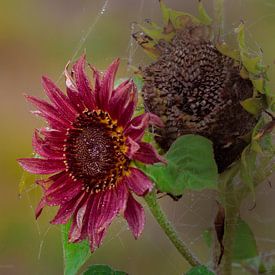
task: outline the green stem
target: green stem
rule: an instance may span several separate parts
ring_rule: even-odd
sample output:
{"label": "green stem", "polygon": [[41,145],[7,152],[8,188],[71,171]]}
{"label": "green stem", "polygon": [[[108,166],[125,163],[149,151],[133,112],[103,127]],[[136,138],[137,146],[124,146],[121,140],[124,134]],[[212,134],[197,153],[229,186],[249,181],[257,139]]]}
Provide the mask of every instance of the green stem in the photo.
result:
{"label": "green stem", "polygon": [[177,249],[184,258],[188,261],[191,266],[196,266],[200,265],[200,263],[196,256],[194,256],[187,246],[180,237],[167,218],[167,217],[161,208],[157,201],[156,196],[155,190],[152,191],[152,192],[145,196],[145,200],[147,203],[150,209],[152,214],[156,219],[160,226],[166,234],[167,236]]}
{"label": "green stem", "polygon": [[231,275],[232,273],[232,265],[233,249],[234,239],[239,211],[239,204],[235,197],[233,184],[231,180],[229,183],[228,181],[225,191],[225,220],[224,235],[223,240],[224,250],[222,272],[223,275]]}

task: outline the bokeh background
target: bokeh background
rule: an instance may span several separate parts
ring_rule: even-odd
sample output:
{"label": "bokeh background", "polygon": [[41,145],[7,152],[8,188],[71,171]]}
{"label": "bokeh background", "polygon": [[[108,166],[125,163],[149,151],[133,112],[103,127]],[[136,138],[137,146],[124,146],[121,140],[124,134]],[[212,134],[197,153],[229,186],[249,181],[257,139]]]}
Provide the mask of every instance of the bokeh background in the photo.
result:
{"label": "bokeh background", "polygon": [[[60,226],[49,226],[49,221],[53,216],[56,209],[46,209],[38,222],[34,217],[34,209],[41,194],[34,184],[28,186],[26,190],[19,197],[18,188],[22,171],[16,162],[16,158],[28,156],[32,153],[31,139],[34,128],[41,126],[43,122],[33,117],[28,111],[32,108],[24,101],[23,93],[44,97],[40,82],[41,75],[46,74],[62,86],[63,78],[62,73],[67,62],[80,56],[85,49],[89,61],[103,70],[117,55],[121,58],[120,76],[132,76],[128,65],[137,66],[149,62],[130,37],[134,29],[134,22],[141,22],[148,17],[160,22],[160,13],[157,0],[58,0],[0,0],[0,176],[0,274],[22,275],[43,274],[60,275],[63,271],[62,248]],[[189,267],[169,242],[147,211],[147,221],[144,233],[138,242],[134,240],[123,219],[119,219],[112,225],[104,244],[91,258],[89,263],[106,263],[132,274],[181,274]],[[250,45],[256,52],[262,49],[266,63],[270,65],[270,80],[275,90],[275,68],[273,62],[275,55],[275,0],[225,0],[225,39],[230,40],[235,28],[242,19],[245,23]],[[206,261],[210,256],[201,234],[211,223],[215,214],[216,206],[213,193],[187,193],[177,204],[168,198],[163,198],[161,202],[171,220],[187,243]],[[275,188],[263,183],[257,190],[257,204],[255,209],[249,210],[253,205],[252,198],[247,199],[243,204],[242,215],[252,228],[257,240],[260,251],[266,251],[271,258],[275,253]],[[166,0],[169,6],[196,14],[197,0]],[[209,11],[213,15],[212,0],[203,0]]]}

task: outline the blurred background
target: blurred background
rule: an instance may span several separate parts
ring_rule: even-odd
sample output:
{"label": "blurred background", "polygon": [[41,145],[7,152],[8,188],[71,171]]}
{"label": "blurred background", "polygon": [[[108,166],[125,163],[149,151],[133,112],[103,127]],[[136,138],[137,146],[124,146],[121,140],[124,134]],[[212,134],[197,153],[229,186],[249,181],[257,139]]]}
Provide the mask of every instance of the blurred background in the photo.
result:
{"label": "blurred background", "polygon": [[[19,196],[18,189],[22,171],[16,162],[16,158],[29,156],[32,152],[31,139],[34,128],[42,126],[43,122],[33,117],[28,111],[32,108],[24,101],[23,93],[44,97],[40,82],[41,75],[46,74],[63,88],[63,78],[62,73],[68,60],[74,60],[86,51],[88,61],[103,70],[116,56],[121,57],[120,76],[132,76],[128,65],[137,66],[149,62],[131,38],[131,34],[134,30],[134,22],[142,23],[145,18],[151,18],[155,21],[160,22],[160,12],[157,0],[58,0],[14,0],[8,1],[0,0],[0,91],[1,95],[0,106],[0,173],[1,177],[0,202],[0,274],[22,275],[43,274],[59,275],[63,273],[63,263],[60,227],[50,226],[49,222],[57,209],[46,209],[37,222],[34,217],[34,210],[41,195],[39,188],[32,184]],[[134,240],[123,219],[118,219],[111,227],[103,245],[91,258],[89,263],[106,263],[132,274],[181,274],[189,268],[147,212],[147,221],[144,233],[138,242]],[[230,39],[234,29],[242,19],[245,23],[250,45],[256,51],[263,50],[266,64],[270,64],[270,77],[272,85],[275,89],[274,65],[275,51],[275,0],[225,0],[225,39]],[[168,198],[162,198],[161,203],[181,235],[206,263],[210,256],[201,234],[212,223],[216,210],[216,204],[212,193],[188,193],[177,203]],[[271,258],[275,253],[275,188],[263,183],[257,190],[257,201],[256,208],[249,210],[253,205],[252,199],[248,199],[243,203],[242,216],[252,228],[257,240],[260,251],[266,251]],[[171,7],[196,14],[197,0],[167,0],[166,3]],[[213,14],[212,0],[203,0],[210,14]]]}

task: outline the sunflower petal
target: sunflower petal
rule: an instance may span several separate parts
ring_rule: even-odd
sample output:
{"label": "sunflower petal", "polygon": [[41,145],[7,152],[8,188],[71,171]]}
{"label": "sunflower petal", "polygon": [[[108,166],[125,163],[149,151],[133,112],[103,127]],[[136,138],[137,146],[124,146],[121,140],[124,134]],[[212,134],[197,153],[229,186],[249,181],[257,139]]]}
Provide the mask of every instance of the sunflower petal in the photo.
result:
{"label": "sunflower petal", "polygon": [[148,112],[140,115],[132,119],[125,128],[124,134],[129,136],[133,139],[136,140],[140,140],[143,136],[145,132],[146,128],[148,128],[149,124],[150,124],[157,127],[163,127],[164,125],[161,119],[157,116],[153,114]]}
{"label": "sunflower petal", "polygon": [[72,90],[68,88],[67,89],[67,95],[69,99],[71,102],[71,103],[78,112],[82,112],[85,108],[85,106],[82,100],[79,95],[79,93]]}
{"label": "sunflower petal", "polygon": [[69,220],[73,214],[79,206],[83,200],[84,195],[85,197],[85,192],[61,205],[56,215],[52,221],[51,220],[51,224],[66,224]]}
{"label": "sunflower petal", "polygon": [[130,137],[128,137],[126,141],[126,145],[128,148],[127,152],[126,153],[127,157],[131,159],[133,158],[133,157],[137,152],[140,148],[140,145]]}
{"label": "sunflower petal", "polygon": [[43,85],[45,91],[49,98],[54,104],[58,109],[58,112],[63,116],[69,120],[67,121],[74,121],[75,118],[77,113],[76,111],[65,94],[48,78],[44,75],[42,78],[42,87]]}
{"label": "sunflower petal", "polygon": [[35,130],[32,141],[32,145],[36,153],[45,158],[52,159],[64,159],[62,147],[56,148],[54,150],[47,144],[45,142],[38,134],[38,130]]}
{"label": "sunflower petal", "polygon": [[73,70],[75,74],[76,84],[79,92],[87,108],[91,109],[90,110],[94,109],[95,105],[94,95],[91,88],[89,80],[85,72],[85,64],[86,62],[85,55],[81,56],[83,57],[80,57],[73,67]]}
{"label": "sunflower petal", "polygon": [[53,106],[47,102],[43,100],[37,98],[33,96],[28,95],[24,95],[26,96],[24,97],[40,111],[54,118],[59,117],[59,115],[57,109]]}
{"label": "sunflower petal", "polygon": [[[48,205],[52,206],[64,204],[72,199],[78,195],[82,190],[82,186],[81,182],[75,181],[73,180],[65,174],[63,179],[59,181],[61,185],[57,185],[57,181],[49,188],[45,194],[45,198],[47,202]],[[58,187],[54,188],[53,187],[53,186],[57,186]]]}
{"label": "sunflower petal", "polygon": [[98,98],[97,96],[98,100],[99,98],[98,107],[104,109],[102,110],[107,110],[108,108],[109,101],[111,97],[113,89],[114,89],[114,84],[115,76],[117,72],[119,64],[119,59],[115,59],[105,72],[102,79],[101,87],[100,91],[99,89],[94,92],[99,93]]}
{"label": "sunflower petal", "polygon": [[104,229],[101,231],[96,233],[93,238],[94,239],[93,244],[94,242],[94,250],[91,251],[93,251],[101,245],[104,237],[107,231],[108,230]]}
{"label": "sunflower petal", "polygon": [[40,134],[44,136],[48,142],[56,144],[54,143],[63,144],[64,142],[65,137],[66,139],[66,133],[65,131],[61,131],[54,129],[46,127],[39,129]]}
{"label": "sunflower petal", "polygon": [[124,132],[125,135],[130,137],[135,140],[139,140],[143,137],[145,130],[148,126],[149,122],[149,115],[148,113],[144,113],[144,114],[138,116],[131,120],[129,124],[126,128]]}
{"label": "sunflower petal", "polygon": [[133,83],[128,80],[119,85],[115,90],[114,90],[111,98],[109,102],[108,110],[111,115],[113,119],[118,119],[120,116],[121,110],[124,110],[128,103],[130,99],[131,92],[133,88]]}
{"label": "sunflower petal", "polygon": [[87,237],[87,233],[88,223],[90,213],[92,197],[88,196],[86,200],[83,204],[77,211],[74,215],[71,227],[69,233],[69,241],[72,242],[77,242],[81,241]]}
{"label": "sunflower petal", "polygon": [[131,194],[129,194],[129,195],[125,212],[124,211],[124,216],[128,223],[129,227],[133,234],[136,239],[140,236],[144,228],[145,220],[145,216],[143,207],[135,200]]}
{"label": "sunflower petal", "polygon": [[31,113],[37,116],[39,116],[45,118],[51,127],[55,129],[60,130],[62,131],[67,129],[67,128],[71,126],[69,125],[68,121],[60,119],[61,118],[51,116],[48,114],[38,110],[36,111],[31,111]]}
{"label": "sunflower petal", "polygon": [[113,219],[117,216],[118,212],[118,210],[117,195],[114,188],[110,189],[107,189],[107,190],[103,192],[101,199],[100,205],[99,205],[95,214],[95,221],[94,219],[95,226],[94,230],[98,232],[102,231],[110,225]]}
{"label": "sunflower petal", "polygon": [[[98,207],[99,209],[101,204],[102,198],[102,192],[97,193],[93,194],[92,199],[91,197],[89,216],[87,221],[87,228],[85,229],[87,232],[88,237],[91,243],[93,244],[94,237],[97,232],[96,228],[95,227],[96,213],[97,215]],[[84,231],[83,233],[85,233]]]}
{"label": "sunflower petal", "polygon": [[61,171],[65,169],[65,165],[63,161],[59,160],[52,159],[50,160],[35,158],[23,158],[17,160],[22,167],[27,171],[34,174],[50,174]]}
{"label": "sunflower petal", "polygon": [[126,107],[122,110],[118,119],[118,124],[122,126],[125,126],[130,120],[134,113],[135,107],[136,109],[137,101],[137,92],[136,87],[135,85],[131,86],[133,87],[132,92],[131,92],[129,101]]}
{"label": "sunflower petal", "polygon": [[140,149],[133,155],[133,159],[136,160],[140,161],[146,164],[152,164],[156,163],[161,162],[166,164],[168,162],[163,157],[159,155],[155,148],[150,144],[145,142],[139,142]]}
{"label": "sunflower petal", "polygon": [[125,178],[123,178],[117,185],[117,187],[115,189],[117,196],[117,201],[118,205],[117,205],[119,213],[120,212],[124,212],[128,198],[129,193],[125,180]]}
{"label": "sunflower petal", "polygon": [[129,177],[126,178],[126,182],[129,188],[139,196],[143,196],[145,195],[152,190],[153,186],[152,182],[150,180],[143,172],[138,169],[134,168],[130,168],[130,173]]}
{"label": "sunflower petal", "polygon": [[39,203],[37,207],[36,206],[35,215],[36,220],[41,214],[43,209],[46,205],[46,202],[43,196]]}

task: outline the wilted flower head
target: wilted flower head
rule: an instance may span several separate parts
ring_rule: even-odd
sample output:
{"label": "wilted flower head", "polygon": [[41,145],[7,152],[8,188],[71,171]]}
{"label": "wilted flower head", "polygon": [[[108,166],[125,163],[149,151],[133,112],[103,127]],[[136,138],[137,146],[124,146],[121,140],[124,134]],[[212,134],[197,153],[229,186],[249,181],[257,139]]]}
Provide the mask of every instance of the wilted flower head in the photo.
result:
{"label": "wilted flower head", "polygon": [[[257,122],[258,116],[250,113],[242,107],[242,102],[253,97],[261,99],[262,95],[254,92],[254,88],[248,71],[243,61],[249,58],[242,52],[224,51],[225,44],[221,44],[213,39],[211,21],[204,10],[201,3],[199,3],[199,18],[188,14],[170,9],[160,1],[164,22],[164,27],[159,27],[154,23],[148,21],[149,27],[140,26],[142,30],[134,35],[137,41],[155,62],[141,69],[144,84],[142,92],[145,108],[161,117],[166,127],[156,130],[155,139],[164,150],[168,150],[171,144],[180,136],[186,134],[197,134],[205,136],[213,141],[216,162],[220,172],[224,171],[241,153],[247,144],[247,137]],[[262,73],[257,73],[253,78],[258,79]]]}
{"label": "wilted flower head", "polygon": [[59,211],[51,223],[56,224],[66,224],[72,217],[72,223],[69,234],[69,242],[78,242],[88,237],[92,251],[100,245],[108,227],[119,212],[123,214],[136,238],[141,234],[144,226],[144,212],[142,207],[134,198],[132,193],[142,197],[152,189],[152,183],[143,172],[133,166],[132,159],[148,164],[164,161],[151,145],[142,141],[143,134],[150,123],[156,126],[162,126],[159,118],[151,113],[145,113],[136,117],[132,118],[137,102],[137,92],[133,81],[125,81],[114,89],[114,78],[120,62],[116,59],[102,75],[93,67],[94,82],[92,87],[85,73],[85,58],[81,57],[73,67],[71,74],[65,69],[67,95],[62,92],[53,82],[46,77],[42,77],[42,84],[51,103],[31,96],[25,96],[38,109],[33,113],[44,118],[48,123],[48,127],[36,130],[33,137],[33,148],[40,158],[26,158],[18,160],[21,166],[30,173],[39,174],[53,174],[49,178],[36,181],[45,191],[36,211],[37,218],[45,206],[60,206]]}

